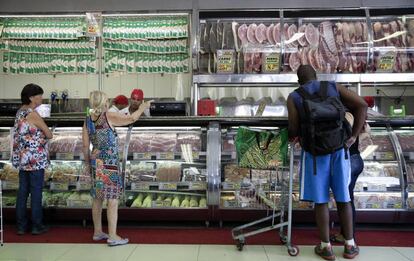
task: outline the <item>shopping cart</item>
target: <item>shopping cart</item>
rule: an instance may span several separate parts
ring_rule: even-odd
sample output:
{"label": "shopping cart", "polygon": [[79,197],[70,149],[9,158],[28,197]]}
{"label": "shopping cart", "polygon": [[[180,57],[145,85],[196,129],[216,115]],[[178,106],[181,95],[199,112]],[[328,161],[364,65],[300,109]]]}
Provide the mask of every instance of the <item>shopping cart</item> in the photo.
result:
{"label": "shopping cart", "polygon": [[[246,196],[252,196],[259,206],[267,209],[267,214],[264,218],[236,227],[232,231],[232,235],[237,244],[237,250],[242,251],[245,244],[245,238],[272,230],[279,229],[279,234],[281,242],[287,246],[287,251],[290,256],[297,256],[299,253],[299,248],[291,243],[292,211],[292,196],[293,174],[294,146],[290,143],[289,163],[289,167],[278,167],[271,171],[269,173],[266,184],[259,183],[254,185],[253,193],[242,193]],[[244,231],[252,227],[271,220],[271,225],[260,229]]]}

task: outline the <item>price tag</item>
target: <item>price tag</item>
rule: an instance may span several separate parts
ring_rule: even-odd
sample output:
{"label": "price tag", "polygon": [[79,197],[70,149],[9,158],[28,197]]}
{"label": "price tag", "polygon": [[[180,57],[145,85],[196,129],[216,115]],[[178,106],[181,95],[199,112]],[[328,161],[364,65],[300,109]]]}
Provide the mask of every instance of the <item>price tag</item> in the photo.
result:
{"label": "price tag", "polygon": [[5,190],[16,190],[20,187],[19,186],[18,182],[7,181],[3,181],[2,184],[2,188]]}
{"label": "price tag", "polygon": [[189,189],[194,190],[206,190],[207,188],[207,184],[204,182],[191,182],[189,185]]}
{"label": "price tag", "polygon": [[381,204],[379,203],[366,203],[366,208],[371,209],[379,209],[381,208]]}
{"label": "price tag", "polygon": [[368,184],[367,189],[368,191],[375,192],[381,192],[379,191],[383,192],[388,190],[387,189],[386,185],[382,184]]}
{"label": "price tag", "polygon": [[1,159],[5,160],[9,160],[11,158],[11,154],[10,151],[2,151],[1,153],[0,151],[0,155]]}
{"label": "price tag", "polygon": [[87,30],[86,35],[90,37],[96,37],[101,35],[101,30],[99,21],[102,19],[102,14],[100,13],[86,13]]}
{"label": "price tag", "polygon": [[74,160],[74,154],[72,153],[56,153],[56,160]]}
{"label": "price tag", "polygon": [[395,62],[395,58],[396,54],[395,51],[389,51],[380,54],[379,61],[377,69],[377,72],[392,72],[394,67]]}
{"label": "price tag", "polygon": [[237,202],[234,200],[227,200],[223,202],[224,207],[229,208],[233,208],[238,206]]}
{"label": "price tag", "polygon": [[232,151],[231,154],[231,159],[236,159],[237,157],[237,152],[236,151]]}
{"label": "price tag", "polygon": [[58,190],[67,191],[69,186],[68,183],[63,183],[51,182],[50,185],[50,190]]}
{"label": "price tag", "polygon": [[376,152],[375,155],[375,159],[380,160],[393,160],[394,158],[394,153],[392,152]]}
{"label": "price tag", "polygon": [[222,185],[223,189],[226,190],[235,190],[240,189],[241,186],[239,185],[241,184],[228,182],[223,182]]}
{"label": "price tag", "polygon": [[149,153],[133,153],[133,160],[150,160],[151,158],[151,154]]}
{"label": "price tag", "polygon": [[164,202],[162,201],[152,201],[152,207],[164,207]]}
{"label": "price tag", "polygon": [[177,190],[177,183],[159,183],[159,190]]}
{"label": "price tag", "polygon": [[234,73],[235,63],[235,51],[233,50],[217,50],[217,73],[221,73],[223,74],[230,73],[228,74]]}
{"label": "price tag", "polygon": [[410,160],[414,160],[414,152],[409,152],[409,158]]}
{"label": "price tag", "polygon": [[197,159],[198,160],[200,156],[198,151],[193,151],[192,154],[193,159]]}
{"label": "price tag", "polygon": [[162,153],[157,153],[157,159],[162,160],[174,160],[174,153],[172,152],[160,152]]}
{"label": "price tag", "polygon": [[91,184],[89,183],[81,182],[77,182],[76,185],[76,190],[81,191],[86,190],[90,190],[91,188]]}
{"label": "price tag", "polygon": [[263,61],[262,72],[265,73],[278,73],[279,71],[280,57],[279,53],[275,52],[266,52],[268,53],[263,53]]}
{"label": "price tag", "polygon": [[150,183],[143,182],[135,183],[137,182],[132,182],[131,185],[131,190],[149,190],[150,188]]}

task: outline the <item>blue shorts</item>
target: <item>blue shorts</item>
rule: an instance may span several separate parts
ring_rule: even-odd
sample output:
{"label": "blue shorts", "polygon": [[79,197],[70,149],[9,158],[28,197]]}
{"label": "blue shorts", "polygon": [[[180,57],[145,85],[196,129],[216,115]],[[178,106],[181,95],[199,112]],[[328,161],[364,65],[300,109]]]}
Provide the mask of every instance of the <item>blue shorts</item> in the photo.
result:
{"label": "blue shorts", "polygon": [[334,195],[336,202],[350,202],[350,197],[348,188],[350,181],[350,170],[351,172],[349,156],[348,154],[348,159],[345,159],[345,153],[349,153],[342,149],[331,154],[319,156],[316,156],[316,175],[314,175],[314,162],[312,154],[308,152],[302,151],[300,174],[300,199],[304,201],[309,201],[320,204],[329,202],[330,188]]}

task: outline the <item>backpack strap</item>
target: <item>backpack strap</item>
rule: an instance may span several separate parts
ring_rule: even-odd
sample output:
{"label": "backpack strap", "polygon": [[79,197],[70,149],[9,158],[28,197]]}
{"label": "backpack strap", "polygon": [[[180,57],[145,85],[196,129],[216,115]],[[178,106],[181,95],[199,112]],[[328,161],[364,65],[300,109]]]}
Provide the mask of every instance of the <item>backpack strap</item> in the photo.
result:
{"label": "backpack strap", "polygon": [[328,97],[328,81],[320,81],[320,88],[318,93],[319,97],[323,98],[322,99],[322,100],[326,100]]}
{"label": "backpack strap", "polygon": [[304,99],[312,99],[313,97],[313,95],[311,95],[301,87],[298,88],[294,91],[297,92],[302,98],[302,99],[306,100]]}

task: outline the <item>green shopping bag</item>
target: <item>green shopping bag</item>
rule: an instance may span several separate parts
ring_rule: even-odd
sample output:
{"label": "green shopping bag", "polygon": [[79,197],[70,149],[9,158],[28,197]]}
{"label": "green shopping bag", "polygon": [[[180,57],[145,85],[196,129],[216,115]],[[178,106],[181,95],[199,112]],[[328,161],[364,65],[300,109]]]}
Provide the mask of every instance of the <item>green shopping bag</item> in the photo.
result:
{"label": "green shopping bag", "polygon": [[265,130],[255,130],[242,126],[238,128],[235,144],[238,158],[238,162],[240,167],[256,169],[273,169],[278,166],[286,165],[287,161],[288,141],[288,133],[287,129],[282,129],[278,132]]}

